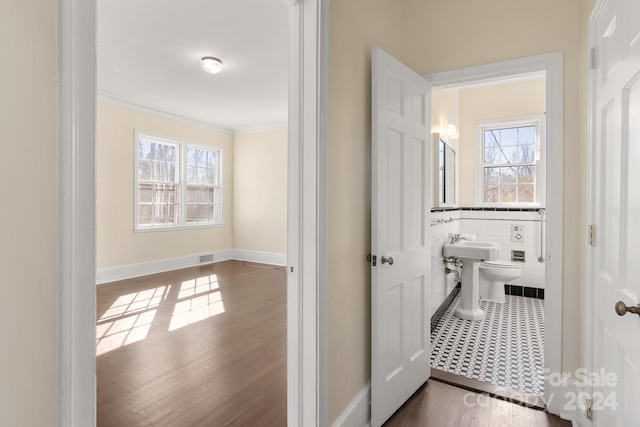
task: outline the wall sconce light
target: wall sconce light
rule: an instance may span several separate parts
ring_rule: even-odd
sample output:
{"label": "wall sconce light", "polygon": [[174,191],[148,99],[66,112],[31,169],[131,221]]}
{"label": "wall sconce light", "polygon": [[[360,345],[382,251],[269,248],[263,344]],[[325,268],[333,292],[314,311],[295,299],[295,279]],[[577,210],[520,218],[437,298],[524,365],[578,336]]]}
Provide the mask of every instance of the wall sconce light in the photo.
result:
{"label": "wall sconce light", "polygon": [[444,132],[448,138],[454,139],[458,139],[459,137],[459,132],[456,126],[452,124],[448,124],[450,125],[447,125]]}
{"label": "wall sconce light", "polygon": [[214,74],[219,73],[222,69],[222,61],[215,57],[210,56],[206,56],[201,58],[201,66],[203,70],[209,73]]}

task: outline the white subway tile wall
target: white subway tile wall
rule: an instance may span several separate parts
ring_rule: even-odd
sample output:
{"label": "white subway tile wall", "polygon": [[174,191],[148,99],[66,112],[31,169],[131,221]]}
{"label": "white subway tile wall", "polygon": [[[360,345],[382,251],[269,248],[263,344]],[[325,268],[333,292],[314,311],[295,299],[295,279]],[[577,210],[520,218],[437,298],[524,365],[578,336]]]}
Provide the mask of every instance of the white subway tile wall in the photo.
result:
{"label": "white subway tile wall", "polygon": [[[511,250],[524,251],[525,255],[525,262],[519,262],[522,266],[522,276],[510,284],[538,288],[545,288],[545,264],[537,261],[540,254],[540,216],[537,211],[518,212],[514,211],[490,211],[454,210],[452,211],[432,211],[431,216],[431,239],[432,251],[431,260],[432,264],[431,283],[431,314],[433,315],[455,286],[454,279],[454,274],[445,274],[446,266],[443,261],[442,249],[450,234],[462,233],[467,234],[475,234],[478,240],[497,242],[500,246],[498,259],[511,262]],[[524,226],[524,236],[521,242],[512,242],[511,231],[514,225]]]}
{"label": "white subway tile wall", "polygon": [[[514,280],[511,284],[537,288],[545,288],[545,264],[538,261],[540,254],[540,216],[537,211],[529,212],[499,211],[476,211],[462,210],[461,215],[461,233],[471,233],[476,234],[478,240],[497,242],[500,247],[498,259],[511,262],[513,250],[525,252],[525,262],[512,261],[522,265],[522,274],[520,278]],[[515,224],[524,227],[524,236],[522,241],[512,241],[512,228]]]}

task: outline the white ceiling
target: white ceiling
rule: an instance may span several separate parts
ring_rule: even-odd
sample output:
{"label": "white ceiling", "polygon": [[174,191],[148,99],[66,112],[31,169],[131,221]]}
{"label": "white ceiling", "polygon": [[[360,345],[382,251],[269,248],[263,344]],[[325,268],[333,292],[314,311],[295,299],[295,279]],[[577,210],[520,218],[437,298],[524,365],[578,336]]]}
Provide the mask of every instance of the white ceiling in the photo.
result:
{"label": "white ceiling", "polygon": [[[98,31],[97,38],[99,99],[134,107],[139,107],[177,116],[235,132],[280,126],[287,122],[288,18],[288,7],[283,0],[98,0]],[[223,60],[223,70],[218,74],[208,74],[201,69],[199,61],[202,56],[214,56]]]}

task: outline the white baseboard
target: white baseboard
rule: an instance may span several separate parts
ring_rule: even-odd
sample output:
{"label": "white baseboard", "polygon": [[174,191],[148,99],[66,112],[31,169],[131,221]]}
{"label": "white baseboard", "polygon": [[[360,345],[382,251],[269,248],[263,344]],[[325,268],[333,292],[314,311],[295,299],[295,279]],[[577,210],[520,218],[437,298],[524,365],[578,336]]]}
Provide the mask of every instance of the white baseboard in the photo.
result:
{"label": "white baseboard", "polygon": [[232,259],[237,260],[254,262],[258,263],[282,266],[286,266],[287,262],[287,255],[285,254],[270,253],[246,250],[232,249]]}
{"label": "white baseboard", "polygon": [[[175,270],[231,260],[247,261],[266,264],[286,266],[287,257],[286,254],[278,254],[253,251],[230,249],[204,254],[196,254],[180,257],[159,260],[135,264],[107,268],[98,270],[96,274],[96,285],[101,284]],[[210,255],[213,254],[213,261],[200,263],[200,255]]]}
{"label": "white baseboard", "polygon": [[[96,272],[96,285],[153,274],[214,263],[232,259],[232,250],[228,249],[205,254],[196,254],[180,257],[159,260],[141,263],[101,269]],[[213,261],[201,263],[199,261],[200,255],[209,255],[213,253]]]}
{"label": "white baseboard", "polygon": [[371,392],[370,381],[361,390],[343,412],[333,424],[332,427],[370,427],[370,394]]}

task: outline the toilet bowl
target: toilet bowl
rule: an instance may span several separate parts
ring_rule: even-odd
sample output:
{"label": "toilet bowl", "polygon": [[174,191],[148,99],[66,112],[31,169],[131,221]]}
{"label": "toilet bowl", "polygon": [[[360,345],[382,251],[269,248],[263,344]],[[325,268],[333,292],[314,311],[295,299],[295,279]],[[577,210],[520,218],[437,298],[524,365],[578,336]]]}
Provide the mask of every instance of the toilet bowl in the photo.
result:
{"label": "toilet bowl", "polygon": [[478,288],[480,298],[484,300],[498,303],[502,303],[506,302],[504,285],[521,276],[522,272],[521,265],[500,260],[494,261],[482,261],[479,266],[478,282],[479,290]]}

